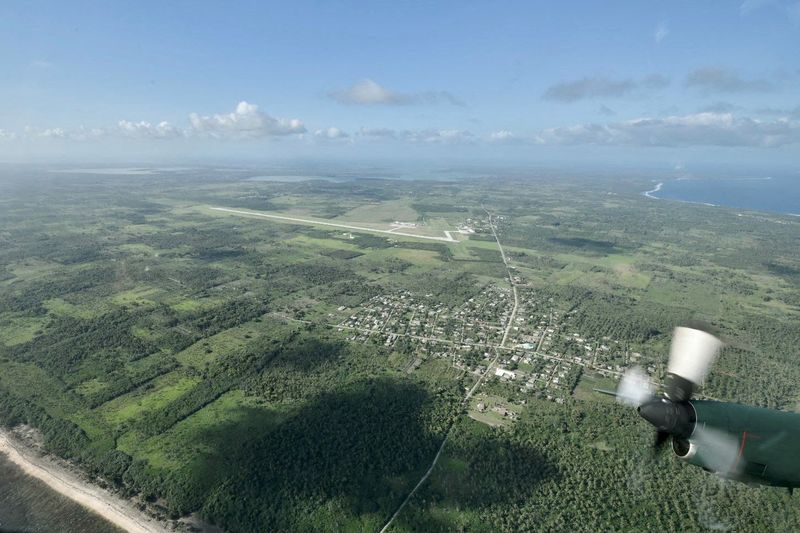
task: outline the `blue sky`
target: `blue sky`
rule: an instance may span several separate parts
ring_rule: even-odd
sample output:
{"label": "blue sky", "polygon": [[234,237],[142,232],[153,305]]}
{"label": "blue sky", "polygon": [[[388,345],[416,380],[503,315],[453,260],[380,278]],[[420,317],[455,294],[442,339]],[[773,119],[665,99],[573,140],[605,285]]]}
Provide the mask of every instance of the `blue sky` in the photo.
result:
{"label": "blue sky", "polygon": [[45,161],[68,157],[129,159],[215,157],[437,157],[516,161],[563,160],[652,162],[680,166],[685,161],[795,164],[800,153],[800,0],[747,0],[743,2],[226,2],[4,2],[0,9],[0,159]]}

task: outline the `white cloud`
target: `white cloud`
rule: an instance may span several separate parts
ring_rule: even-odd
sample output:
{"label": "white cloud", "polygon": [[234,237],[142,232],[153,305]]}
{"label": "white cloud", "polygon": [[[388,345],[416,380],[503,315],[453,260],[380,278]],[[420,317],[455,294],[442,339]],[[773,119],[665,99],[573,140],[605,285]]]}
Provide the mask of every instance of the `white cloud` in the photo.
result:
{"label": "white cloud", "polygon": [[95,140],[111,135],[108,129],[100,128],[89,128],[81,127],[78,129],[73,131],[67,132],[67,138],[78,141]]}
{"label": "white cloud", "polygon": [[43,139],[47,139],[51,140],[55,139],[62,140],[83,140],[83,137],[88,138],[87,131],[83,128],[76,130],[68,130],[58,127],[39,129],[28,126],[24,128],[22,137],[28,140]]}
{"label": "white cloud", "polygon": [[800,2],[793,0],[745,0],[740,4],[739,11],[741,16],[746,16],[763,9],[768,8],[772,15],[785,15],[793,24],[800,24]]}
{"label": "white cloud", "polygon": [[400,96],[369,79],[364,79],[346,89],[331,92],[330,96],[341,103],[350,104],[368,105],[381,104],[398,104],[405,103]]}
{"label": "white cloud", "polygon": [[506,130],[499,130],[490,133],[489,138],[490,141],[496,143],[509,143],[517,140],[516,136],[510,131]]}
{"label": "white cloud", "polygon": [[149,139],[158,139],[173,138],[182,136],[183,132],[171,124],[165,121],[160,122],[156,125],[146,121],[134,122],[123,120],[118,122],[118,132],[127,137]]}
{"label": "white cloud", "polygon": [[470,143],[476,140],[475,135],[469,131],[457,129],[434,129],[412,130],[404,130],[400,131],[388,128],[366,128],[362,127],[357,133],[359,137],[363,138],[389,140],[399,140],[414,143],[425,144],[449,144]]}
{"label": "white cloud", "polygon": [[737,118],[729,113],[717,113],[705,112],[689,115],[660,118],[644,118],[609,124],[598,124],[590,123],[544,130],[535,136],[534,142],[541,144],[584,144],[646,146],[701,146],[705,145],[728,146],[775,147],[800,142],[800,124],[786,119],[763,121],[750,118]]}
{"label": "white cloud", "polygon": [[471,143],[476,141],[475,135],[469,131],[457,129],[434,129],[412,130],[404,130],[400,131],[387,128],[362,128],[356,134],[362,138],[386,140],[398,140],[418,144],[450,144]]}
{"label": "white cloud", "polygon": [[0,141],[15,140],[17,137],[16,133],[12,132],[8,132],[4,130],[0,129]]}
{"label": "white cloud", "polygon": [[745,0],[741,2],[739,9],[740,15],[745,16],[760,9],[770,5],[776,4],[778,0]]}
{"label": "white cloud", "polygon": [[282,136],[302,133],[306,131],[302,121],[295,119],[275,118],[259,110],[258,106],[241,100],[233,113],[217,114],[210,116],[202,116],[192,112],[189,117],[192,132],[201,135],[205,135],[215,138],[257,138],[269,136]]}
{"label": "white cloud", "polygon": [[59,127],[40,129],[26,127],[24,131],[24,137],[28,139],[54,139],[74,141],[80,141],[99,140],[118,137],[142,139],[166,139],[180,137],[184,132],[165,121],[155,124],[145,121],[135,122],[120,120],[115,128],[87,128],[82,126],[73,130],[67,130]]}
{"label": "white cloud", "polygon": [[474,141],[474,136],[470,131],[455,129],[427,129],[425,130],[416,130],[404,131],[402,134],[403,139],[413,143],[446,144],[452,144],[469,143]]}
{"label": "white cloud", "polygon": [[459,106],[465,105],[447,91],[429,91],[417,93],[401,93],[389,90],[371,79],[364,79],[347,88],[329,92],[328,95],[335,100],[343,104],[354,105],[396,105],[429,104],[447,103]]}
{"label": "white cloud", "polygon": [[653,36],[656,43],[660,43],[669,35],[670,31],[665,22],[661,21],[657,26],[654,32]]}
{"label": "white cloud", "polygon": [[336,127],[327,127],[329,128],[319,129],[315,130],[313,134],[315,138],[321,139],[332,140],[345,139],[349,137],[347,133]]}
{"label": "white cloud", "polygon": [[50,62],[45,60],[34,60],[29,63],[29,68],[33,69],[46,70],[52,69],[54,65]]}
{"label": "white cloud", "polygon": [[368,128],[362,127],[357,133],[358,136],[376,138],[393,139],[397,137],[397,131],[392,129],[386,128]]}
{"label": "white cloud", "polygon": [[[189,114],[189,128],[183,128],[166,121],[157,122],[120,120],[115,126],[96,128],[81,127],[69,130],[57,127],[44,129],[26,127],[24,133],[25,139],[60,139],[74,141],[83,141],[119,138],[153,140],[161,140],[195,136],[222,139],[241,139],[300,134],[306,131],[302,121],[295,119],[274,118],[259,110],[258,106],[241,101],[233,113],[202,116],[196,113]],[[339,137],[347,137],[345,133],[334,127],[323,130],[330,138]]]}
{"label": "white cloud", "polygon": [[49,128],[38,132],[38,137],[49,138],[56,138],[61,139],[68,138],[69,134],[61,128]]}

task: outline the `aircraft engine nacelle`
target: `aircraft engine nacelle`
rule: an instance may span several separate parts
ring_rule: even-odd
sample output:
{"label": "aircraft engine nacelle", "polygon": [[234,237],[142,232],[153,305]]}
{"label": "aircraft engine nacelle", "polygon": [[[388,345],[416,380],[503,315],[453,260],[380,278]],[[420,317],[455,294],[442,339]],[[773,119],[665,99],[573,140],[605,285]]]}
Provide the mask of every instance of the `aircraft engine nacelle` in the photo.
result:
{"label": "aircraft engine nacelle", "polygon": [[676,456],[687,463],[700,467],[707,471],[716,473],[727,474],[716,469],[720,467],[719,462],[714,460],[713,458],[725,453],[725,447],[721,450],[716,450],[711,446],[704,443],[700,444],[687,439],[674,437],[672,440],[672,449]]}
{"label": "aircraft engine nacelle", "polygon": [[715,401],[692,401],[691,406],[694,411],[695,419],[692,430],[688,436],[672,435],[672,451],[682,460],[724,477],[751,483],[791,487],[800,485],[800,459],[797,454],[797,443],[800,439],[800,414]]}
{"label": "aircraft engine nacelle", "polygon": [[691,411],[689,429],[681,433],[672,435],[672,448],[675,454],[684,461],[725,477],[738,478],[747,462],[743,456],[743,448],[740,441],[741,432],[731,425],[731,414],[721,407],[718,402],[695,401],[684,404],[686,409]]}

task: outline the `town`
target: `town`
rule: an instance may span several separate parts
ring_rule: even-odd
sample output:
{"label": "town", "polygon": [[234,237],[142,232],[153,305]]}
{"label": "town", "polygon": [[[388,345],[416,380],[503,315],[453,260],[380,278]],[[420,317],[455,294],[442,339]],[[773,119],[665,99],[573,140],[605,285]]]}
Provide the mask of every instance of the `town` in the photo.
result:
{"label": "town", "polygon": [[[438,301],[430,294],[418,294],[405,290],[373,297],[360,307],[352,309],[341,307],[336,311],[347,316],[337,322],[328,324],[347,336],[348,341],[360,343],[376,343],[388,347],[397,347],[402,342],[405,350],[414,354],[415,360],[407,369],[408,374],[414,372],[427,357],[447,359],[453,367],[476,379],[486,374],[492,391],[503,391],[505,399],[499,400],[496,394],[478,394],[472,406],[476,414],[491,411],[507,421],[516,417],[507,398],[520,398],[523,403],[526,395],[563,404],[573,392],[585,369],[603,377],[619,379],[627,365],[639,363],[642,354],[628,351],[619,341],[609,337],[595,338],[576,330],[570,323],[575,311],[559,309],[552,299],[534,289],[519,288],[519,304],[505,344],[501,346],[505,326],[511,317],[513,298],[510,289],[491,284],[458,307],[449,307]],[[645,370],[653,377],[658,369],[649,365]],[[478,420],[497,425],[486,417],[475,416]],[[338,313],[330,313],[327,318],[335,320]]]}

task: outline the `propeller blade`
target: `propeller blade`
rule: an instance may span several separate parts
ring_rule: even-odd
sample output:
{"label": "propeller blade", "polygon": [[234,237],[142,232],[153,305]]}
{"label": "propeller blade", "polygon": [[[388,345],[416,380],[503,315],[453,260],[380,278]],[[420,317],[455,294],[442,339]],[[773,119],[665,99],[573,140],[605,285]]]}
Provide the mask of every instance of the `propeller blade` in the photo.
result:
{"label": "propeller blade", "polygon": [[656,437],[654,442],[654,446],[653,446],[656,451],[660,451],[669,438],[670,434],[666,432],[660,431],[656,431]]}
{"label": "propeller blade", "polygon": [[648,377],[640,367],[636,366],[626,371],[619,383],[616,395],[617,401],[625,405],[634,407],[638,407],[653,397],[653,390]]}
{"label": "propeller blade", "polygon": [[656,431],[655,437],[651,451],[651,459],[656,460],[660,456],[664,449],[664,446],[670,438],[670,434],[666,432],[660,431]]}
{"label": "propeller blade", "polygon": [[697,425],[689,441],[697,446],[697,454],[703,464],[711,470],[724,476],[736,475],[738,468],[740,443],[736,437],[724,431],[703,425]]}
{"label": "propeller blade", "polygon": [[686,327],[677,327],[674,331],[670,352],[668,371],[667,395],[674,401],[680,402],[688,400],[695,389],[703,383],[722,346],[721,341],[707,332]]}

